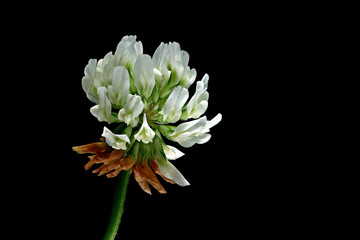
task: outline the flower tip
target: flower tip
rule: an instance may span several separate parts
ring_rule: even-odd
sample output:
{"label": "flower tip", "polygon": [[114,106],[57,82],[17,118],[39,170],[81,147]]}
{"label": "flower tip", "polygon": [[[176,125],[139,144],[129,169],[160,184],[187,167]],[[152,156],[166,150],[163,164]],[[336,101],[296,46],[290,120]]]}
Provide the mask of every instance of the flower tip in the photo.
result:
{"label": "flower tip", "polygon": [[184,181],[180,184],[178,185],[183,186],[189,186],[190,184],[185,178]]}
{"label": "flower tip", "polygon": [[208,128],[211,128],[219,123],[222,119],[222,114],[220,113],[218,113],[213,119],[208,122]]}

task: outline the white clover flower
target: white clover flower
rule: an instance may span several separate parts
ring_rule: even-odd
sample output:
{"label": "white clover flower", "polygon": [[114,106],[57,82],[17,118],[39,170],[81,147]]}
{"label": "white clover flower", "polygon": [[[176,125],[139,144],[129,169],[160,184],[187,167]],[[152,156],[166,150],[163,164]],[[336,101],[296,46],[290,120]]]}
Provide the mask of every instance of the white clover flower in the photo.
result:
{"label": "white clover flower", "polygon": [[157,75],[158,77],[159,82],[157,82],[158,86],[160,84],[161,89],[166,85],[171,73],[168,68],[169,57],[168,50],[168,44],[161,43],[154,53],[152,59],[154,66],[156,70],[159,74]]}
{"label": "white clover flower", "polygon": [[155,161],[158,166],[159,172],[166,178],[170,179],[175,183],[181,186],[187,186],[191,184],[184,178],[184,177],[176,167],[171,163],[164,158],[160,156],[159,156],[155,158]]}
{"label": "white clover flower", "polygon": [[112,123],[117,121],[117,117],[113,116],[111,111],[112,107],[110,102],[106,95],[107,91],[108,90],[104,87],[99,87],[97,90],[98,95],[99,99],[98,104],[99,102],[99,104],[91,108],[90,111],[95,117],[97,117],[100,122],[105,121],[109,123]]}
{"label": "white clover flower", "polygon": [[163,116],[163,122],[168,123],[174,123],[178,121],[179,120],[182,113],[182,109],[189,96],[189,93],[187,89],[180,86],[177,86],[169,96],[163,107],[163,112],[162,110]]}
{"label": "white clover flower", "polygon": [[150,128],[147,122],[146,115],[145,113],[143,119],[143,124],[142,124],[140,129],[137,134],[134,135],[134,136],[137,141],[141,141],[146,144],[153,141],[154,135],[155,137],[155,132]]}
{"label": "white clover flower", "polygon": [[155,85],[154,68],[152,60],[151,62],[151,57],[148,55],[140,55],[137,59],[135,63],[134,72],[134,83],[140,96],[148,99],[151,95],[154,87]]}
{"label": "white clover flower", "polygon": [[124,107],[129,93],[130,85],[130,81],[129,74],[125,67],[123,66],[119,66],[114,69],[113,73],[113,77],[111,83],[108,87],[108,93],[110,102],[114,105],[120,108]]}
{"label": "white clover flower", "polygon": [[108,128],[104,127],[103,134],[100,136],[103,136],[105,139],[107,144],[115,149],[120,150],[126,150],[127,148],[126,143],[130,143],[129,137],[125,134],[120,134],[122,135],[117,134],[113,134]]}
{"label": "white clover flower", "polygon": [[135,95],[128,94],[125,106],[119,112],[118,117],[120,121],[124,122],[128,125],[134,127],[138,124],[139,120],[139,116],[142,111],[143,111],[144,105],[139,96]]}
{"label": "white clover flower", "polygon": [[[135,178],[145,192],[151,193],[149,184],[162,193],[167,193],[161,185],[154,172],[163,177],[166,181],[183,186],[190,184],[169,160],[177,159],[185,154],[164,142],[170,140],[178,143],[183,147],[189,148],[195,144],[205,144],[211,138],[210,129],[221,121],[222,115],[218,114],[210,121],[203,115],[208,107],[209,92],[207,91],[209,78],[207,73],[196,85],[194,95],[189,99],[189,89],[196,79],[197,71],[189,66],[189,54],[180,48],[180,44],[176,42],[168,43],[161,43],[152,56],[143,53],[143,46],[141,42],[136,40],[136,36],[125,36],[117,46],[115,53],[109,52],[100,60],[90,59],[85,68],[82,80],[82,86],[89,100],[96,104],[89,111],[101,122],[106,122],[114,126],[112,131],[105,127],[102,135],[106,141],[99,142],[72,148],[79,153],[94,153],[90,161],[85,168],[89,169],[94,163],[102,163],[101,167],[93,171],[102,175],[107,173],[106,177],[115,177],[120,171],[132,169]],[[178,123],[189,119],[195,119],[190,121]]]}
{"label": "white clover flower", "polygon": [[114,63],[114,57],[112,54],[112,52],[109,52],[109,53],[105,55],[104,59],[99,60],[97,63],[96,72],[94,82],[95,87],[107,86],[111,84],[113,72],[114,70],[114,66],[113,61]]}
{"label": "white clover flower", "polygon": [[210,128],[214,126],[220,122],[222,118],[220,113],[210,121],[207,121],[206,115],[200,119],[180,124],[179,126],[175,128],[174,132],[168,136],[170,140],[178,142],[181,146],[186,147],[190,147],[197,143],[201,144],[205,143],[210,140],[211,136],[208,132],[210,131]]}
{"label": "white clover flower", "polygon": [[169,145],[163,144],[163,149],[167,159],[170,160],[174,160],[179,158],[183,156],[185,154],[179,150],[178,149],[174,147]]}
{"label": "white clover flower", "polygon": [[189,59],[189,55],[187,52],[180,49],[180,46],[177,42],[167,44],[161,43],[159,47],[156,50],[153,56],[153,62],[156,69],[156,74],[157,84],[159,89],[160,97],[164,97],[170,94],[172,88],[177,85],[181,86],[185,88],[189,88],[191,84],[195,81],[196,75],[196,69],[191,69],[188,65]]}
{"label": "white clover flower", "polygon": [[137,42],[136,40],[136,36],[124,36],[118,45],[115,52],[115,57],[114,61],[115,65],[120,65],[124,66],[128,69],[132,69],[134,65],[138,55],[142,54],[143,52],[143,47],[141,41]]}
{"label": "white clover flower", "polygon": [[84,72],[85,76],[82,79],[82,86],[89,100],[95,103],[98,103],[98,96],[97,89],[94,84],[96,72],[96,68],[97,60],[95,59],[90,59],[84,70]]}
{"label": "white clover flower", "polygon": [[184,120],[188,119],[189,118],[199,118],[206,110],[208,106],[208,102],[209,94],[206,90],[207,90],[209,77],[208,74],[205,74],[202,80],[196,83],[196,91],[194,95],[190,100],[187,106],[186,111],[183,115]]}
{"label": "white clover flower", "polygon": [[179,83],[181,78],[185,71],[189,61],[189,55],[186,51],[181,51],[180,46],[178,43],[174,42],[175,43],[169,43],[169,68],[170,66],[172,76],[170,85],[175,85]]}

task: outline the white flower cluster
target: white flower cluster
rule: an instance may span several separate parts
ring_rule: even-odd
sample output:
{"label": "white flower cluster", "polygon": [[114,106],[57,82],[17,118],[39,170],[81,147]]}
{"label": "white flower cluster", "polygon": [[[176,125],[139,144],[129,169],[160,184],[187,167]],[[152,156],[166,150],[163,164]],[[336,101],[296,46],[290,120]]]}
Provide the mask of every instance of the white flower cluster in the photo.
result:
{"label": "white flower cluster", "polygon": [[[108,145],[115,149],[128,150],[134,147],[134,143],[143,144],[153,143],[155,137],[162,141],[154,141],[162,144],[160,153],[164,153],[167,159],[176,159],[184,154],[174,147],[166,145],[161,138],[161,134],[170,140],[177,142],[184,147],[190,147],[197,143],[202,144],[210,140],[209,129],[221,121],[222,116],[219,114],[209,122],[205,116],[198,118],[205,113],[208,106],[209,93],[207,92],[209,77],[206,73],[202,80],[196,83],[196,89],[194,95],[189,100],[189,93],[188,88],[194,83],[197,74],[195,69],[189,67],[189,54],[180,48],[179,44],[175,42],[167,44],[161,43],[154,53],[152,57],[143,53],[143,47],[141,42],[136,40],[136,36],[124,36],[118,45],[114,54],[110,51],[102,60],[90,59],[85,69],[85,75],[82,80],[82,86],[89,100],[97,104],[89,110],[100,122],[123,124],[118,128],[123,131],[114,133],[105,127],[103,135]],[[160,172],[171,179],[176,178],[169,173],[173,166],[166,161],[160,161],[155,156]],[[179,121],[185,121],[189,119],[196,119],[175,126],[171,125]],[[178,181],[179,185],[186,185],[187,181],[180,177]],[[173,173],[179,174],[176,169]]]}

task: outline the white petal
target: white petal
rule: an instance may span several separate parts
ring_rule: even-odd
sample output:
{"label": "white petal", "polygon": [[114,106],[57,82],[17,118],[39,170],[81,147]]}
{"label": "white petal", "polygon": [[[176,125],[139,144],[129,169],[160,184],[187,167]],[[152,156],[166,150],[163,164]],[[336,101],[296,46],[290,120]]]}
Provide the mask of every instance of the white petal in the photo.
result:
{"label": "white petal", "polygon": [[190,100],[187,106],[187,111],[189,119],[190,118],[195,118],[192,113],[196,111],[198,106],[197,105],[203,100],[207,100],[208,98],[208,93],[205,93],[206,89],[207,91],[209,77],[208,74],[205,74],[201,81],[198,81],[196,87],[196,91],[192,98]]}
{"label": "white petal", "polygon": [[111,50],[110,52],[105,55],[104,57],[105,58],[101,60],[103,61],[99,61],[99,65],[98,66],[103,70],[105,66],[109,64],[112,65],[113,65],[114,57],[112,54]]}
{"label": "white petal", "polygon": [[192,112],[188,116],[188,118],[192,118],[196,119],[200,117],[203,113],[204,114],[208,106],[208,101],[201,101],[200,103],[196,105],[196,109],[195,107]]}
{"label": "white petal", "polygon": [[105,87],[99,87],[97,90],[99,97],[99,105],[104,108],[106,107],[106,96],[107,88]]}
{"label": "white petal", "polygon": [[203,144],[209,141],[211,137],[211,135],[207,133],[200,133],[197,138],[197,142],[195,143],[199,144]]}
{"label": "white petal", "polygon": [[121,108],[125,105],[128,94],[129,94],[130,82],[129,74],[125,67],[121,66],[115,68],[113,74],[112,85],[108,86],[109,94],[109,100],[114,104]]}
{"label": "white petal", "polygon": [[105,85],[108,86],[112,84],[114,68],[112,64],[108,64],[104,67],[103,74],[103,78],[105,82]]}
{"label": "white petal", "polygon": [[138,124],[139,120],[139,117],[135,117],[131,122],[131,125],[129,126],[134,127]]}
{"label": "white petal", "polygon": [[211,134],[207,134],[210,130],[210,128],[214,126],[220,122],[222,118],[222,114],[218,114],[218,115],[211,120],[212,121],[207,121],[205,116],[197,120],[192,121],[181,124],[177,127],[176,127],[174,132],[167,137],[171,140],[178,142],[181,146],[186,147],[190,147],[197,143],[202,144],[206,142],[211,138]]}
{"label": "white petal", "polygon": [[208,101],[209,97],[209,93],[206,91],[205,91],[199,96],[198,100],[198,104],[199,103],[203,101]]}
{"label": "white petal", "polygon": [[208,86],[209,76],[208,74],[205,74],[201,81],[204,83],[204,91],[207,90]]}
{"label": "white petal", "polygon": [[173,112],[174,106],[178,97],[180,93],[180,88],[178,87],[176,87],[170,95],[165,103],[164,108],[163,106],[164,116],[164,122],[169,116]]}
{"label": "white petal", "polygon": [[97,63],[97,60],[95,59],[90,59],[84,70],[85,77],[86,76],[90,76],[88,77],[94,78],[95,76],[95,71]]}
{"label": "white petal", "polygon": [[189,96],[189,93],[187,89],[179,86],[177,87],[175,87],[180,89],[180,92],[177,99],[174,107],[175,109],[175,111],[180,111],[181,113],[182,108],[187,100]]}
{"label": "white petal", "polygon": [[109,123],[112,123],[117,121],[117,118],[111,115],[111,112],[112,106],[109,100],[106,95],[107,90],[106,87],[99,87],[98,90],[99,100],[99,104],[91,108],[90,111],[95,117],[97,117],[100,122],[105,121]]}
{"label": "white petal", "polygon": [[108,128],[104,127],[103,132],[101,136],[104,137],[108,145],[111,146],[115,143],[115,139],[113,135],[114,135]]}
{"label": "white petal", "polygon": [[140,129],[137,134],[134,135],[134,136],[137,141],[141,141],[146,144],[147,144],[150,142],[152,142],[155,135],[155,133],[149,126],[147,122],[146,115],[147,114],[144,114],[143,121],[143,123]]}
{"label": "white petal", "polygon": [[117,66],[121,65],[126,67],[127,69],[131,68],[132,69],[134,68],[134,64],[136,60],[138,55],[143,51],[142,43],[140,41],[136,43],[136,36],[124,36],[119,43],[115,52],[114,59],[114,65]]}
{"label": "white petal", "polygon": [[118,116],[119,120],[120,120],[133,127],[137,125],[139,119],[138,118],[143,109],[144,105],[139,96],[137,95],[128,94],[125,106],[120,110]]}
{"label": "white petal", "polygon": [[134,101],[135,103],[132,109],[132,113],[134,117],[138,117],[143,110],[144,106],[144,103],[142,102],[140,97],[139,96],[135,96],[135,100]]}
{"label": "white petal", "polygon": [[187,84],[190,86],[195,81],[196,77],[197,74],[196,69],[194,69],[194,68],[190,70],[187,74],[188,80]]}
{"label": "white petal", "polygon": [[94,83],[96,71],[97,60],[95,59],[90,59],[84,70],[84,72],[85,76],[82,79],[82,86],[89,100],[95,103],[98,103],[98,97],[96,88],[94,87]]}
{"label": "white petal", "polygon": [[188,52],[187,52],[183,50],[181,51],[181,55],[182,65],[185,67],[187,67],[189,62],[189,56]]}
{"label": "white petal", "polygon": [[89,100],[95,103],[98,103],[98,97],[96,89],[94,86],[94,79],[91,78],[87,76],[84,76],[82,79],[82,87],[86,94]]}
{"label": "white petal", "polygon": [[187,148],[191,147],[197,143],[198,139],[197,135],[194,134],[184,133],[175,138],[173,138],[171,139],[177,142],[183,147]]}
{"label": "white petal", "polygon": [[183,156],[185,154],[176,148],[172,146],[163,144],[163,149],[165,154],[167,158],[167,159],[172,160],[178,159],[179,158]]}
{"label": "white petal", "polygon": [[106,118],[103,111],[102,107],[98,105],[96,105],[90,108],[90,110],[91,114],[97,118],[100,122],[106,121]]}
{"label": "white petal", "polygon": [[163,118],[164,122],[169,123],[173,123],[178,121],[179,120],[182,113],[182,108],[188,98],[189,94],[187,89],[180,86],[177,86],[173,91],[168,98],[163,108]]}
{"label": "white petal", "polygon": [[203,127],[205,126],[207,121],[206,116],[203,117],[199,119],[187,122],[181,124],[176,127],[174,133],[169,136],[172,137],[180,134],[186,132],[191,133],[200,132]]}
{"label": "white petal", "polygon": [[190,185],[190,184],[176,168],[176,167],[171,164],[168,160],[160,158],[156,158],[155,161],[158,164],[160,173],[166,177],[172,180],[177,184],[181,186],[186,186]]}
{"label": "white petal", "polygon": [[186,70],[186,73],[184,73],[179,84],[181,86],[187,88],[189,88],[191,84],[195,81],[196,77],[196,71],[195,69],[191,69],[191,71],[189,65]]}
{"label": "white petal", "polygon": [[143,46],[141,41],[137,42],[134,44],[134,46],[135,50],[137,55],[139,55],[143,53]]}
{"label": "white petal", "polygon": [[154,75],[156,82],[157,85],[160,85],[162,80],[162,74],[158,69],[154,67],[153,69],[154,73]]}
{"label": "white petal", "polygon": [[208,129],[209,129],[218,124],[222,119],[222,114],[218,113],[213,119],[207,122],[206,127]]}
{"label": "white petal", "polygon": [[162,76],[164,76],[163,81],[160,87],[160,88],[164,87],[168,80],[171,72],[168,71],[169,51],[169,45],[167,44],[161,43],[157,49],[155,51],[153,55],[152,61],[153,61],[155,67],[160,71]]}
{"label": "white petal", "polygon": [[150,56],[145,54],[142,54],[137,57],[134,68],[134,83],[138,92],[140,96],[147,98],[149,98],[155,85],[155,81],[154,72],[153,70],[154,66]]}
{"label": "white petal", "polygon": [[168,54],[166,54],[168,50],[168,44],[163,44],[165,43],[161,42],[157,49],[155,51],[152,58],[155,66],[161,70],[163,65],[167,64],[167,59]]}
{"label": "white petal", "polygon": [[126,143],[130,143],[130,141],[127,135],[125,134],[113,134],[110,130],[105,127],[104,128],[102,136],[104,137],[107,144],[115,149],[120,150],[126,150]]}
{"label": "white petal", "polygon": [[183,53],[181,52],[180,45],[176,42],[172,42],[174,43],[169,43],[169,61],[172,74],[170,84],[169,88],[170,87],[172,87],[178,84],[183,74],[187,67],[188,66],[184,65],[188,60],[185,55],[184,57],[185,59],[183,61]]}

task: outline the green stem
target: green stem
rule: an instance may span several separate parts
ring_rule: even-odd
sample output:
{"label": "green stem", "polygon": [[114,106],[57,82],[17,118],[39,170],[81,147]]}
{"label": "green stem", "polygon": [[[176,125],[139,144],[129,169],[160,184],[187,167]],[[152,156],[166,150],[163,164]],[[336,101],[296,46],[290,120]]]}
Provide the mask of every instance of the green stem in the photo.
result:
{"label": "green stem", "polygon": [[129,178],[130,174],[130,170],[126,171],[121,171],[121,175],[118,184],[116,192],[115,197],[112,214],[110,220],[105,236],[103,240],[114,240],[120,223],[124,205],[127,188]]}

